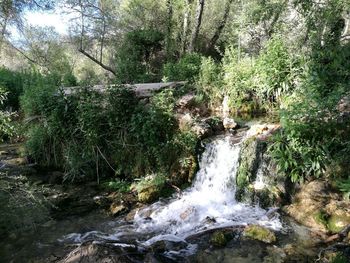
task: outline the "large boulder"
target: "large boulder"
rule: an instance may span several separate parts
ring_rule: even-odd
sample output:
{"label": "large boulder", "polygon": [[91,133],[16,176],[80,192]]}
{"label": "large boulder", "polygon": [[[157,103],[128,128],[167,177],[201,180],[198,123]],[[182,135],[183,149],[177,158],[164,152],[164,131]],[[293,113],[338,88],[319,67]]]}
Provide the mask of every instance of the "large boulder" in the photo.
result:
{"label": "large boulder", "polygon": [[181,158],[173,164],[170,170],[170,183],[179,187],[183,186],[182,185],[190,183],[193,179],[198,169],[197,158],[193,155],[189,155],[191,156]]}
{"label": "large boulder", "polygon": [[257,173],[261,159],[261,155],[265,148],[265,145],[258,140],[254,137],[250,137],[252,138],[247,139],[243,142],[241,147],[239,161],[239,165],[236,176],[236,187],[237,185],[236,194],[236,198],[241,201],[246,191],[251,183],[255,181]]}
{"label": "large boulder", "polygon": [[223,120],[223,124],[224,128],[228,130],[230,129],[234,129],[238,127],[238,125],[235,121],[234,119],[227,117],[226,116]]}
{"label": "large boulder", "polygon": [[228,242],[228,240],[223,231],[217,230],[219,231],[214,232],[211,237],[210,242],[214,247],[225,247]]}
{"label": "large boulder", "polygon": [[276,237],[274,233],[270,230],[264,227],[257,225],[249,225],[244,229],[243,234],[246,237],[260,241],[261,241],[268,244],[276,242]]}
{"label": "large boulder", "polygon": [[284,211],[300,223],[320,232],[327,232],[336,233],[344,229],[348,225],[350,225],[350,202],[343,199],[341,195],[333,190],[331,186],[325,180],[315,180],[301,186],[297,193],[293,196],[292,204],[284,207]]}

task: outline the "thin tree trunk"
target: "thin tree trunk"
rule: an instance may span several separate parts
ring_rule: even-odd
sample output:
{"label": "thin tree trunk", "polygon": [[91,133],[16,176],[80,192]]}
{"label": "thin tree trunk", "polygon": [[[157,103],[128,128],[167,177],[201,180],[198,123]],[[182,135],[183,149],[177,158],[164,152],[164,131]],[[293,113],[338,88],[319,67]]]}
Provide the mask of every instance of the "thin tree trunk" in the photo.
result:
{"label": "thin tree trunk", "polygon": [[204,8],[205,1],[203,0],[198,0],[197,8],[196,13],[195,25],[192,34],[191,41],[189,47],[189,52],[193,52],[194,51],[194,47],[197,41],[201,25]]}
{"label": "thin tree trunk", "polygon": [[228,17],[231,9],[231,7],[233,0],[228,0],[226,3],[224,14],[223,18],[222,19],[218,25],[214,34],[210,41],[208,46],[208,50],[209,50],[213,49],[221,34],[227,22]]}
{"label": "thin tree trunk", "polygon": [[[79,3],[81,10],[81,28],[80,45],[79,52],[81,53],[88,58],[101,67],[106,70],[110,72],[115,76],[116,76],[116,71],[111,67],[103,63],[102,62],[102,53],[100,56],[100,60],[98,59],[92,55],[85,51],[84,46],[83,40],[85,32],[84,16],[83,5],[81,0],[79,2]],[[103,47],[101,44],[101,48],[103,49]]]}
{"label": "thin tree trunk", "polygon": [[169,57],[170,53],[171,53],[172,39],[172,34],[173,16],[173,1],[171,0],[167,0],[167,9],[168,21],[167,26],[166,49],[167,56]]}
{"label": "thin tree trunk", "polygon": [[3,43],[5,39],[6,27],[7,29],[8,16],[6,16],[4,20],[4,22],[3,27],[1,31],[0,46],[0,55],[1,55]]}
{"label": "thin tree trunk", "polygon": [[185,10],[183,23],[183,27],[181,51],[180,50],[181,54],[180,53],[181,57],[186,51],[187,43],[187,39],[189,24],[190,8],[191,0],[185,0]]}

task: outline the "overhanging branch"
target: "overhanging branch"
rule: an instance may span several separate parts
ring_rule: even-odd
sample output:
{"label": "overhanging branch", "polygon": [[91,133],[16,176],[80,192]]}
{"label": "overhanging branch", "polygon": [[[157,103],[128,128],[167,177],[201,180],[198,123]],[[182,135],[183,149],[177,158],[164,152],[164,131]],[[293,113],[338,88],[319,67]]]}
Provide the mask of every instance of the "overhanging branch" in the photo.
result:
{"label": "overhanging branch", "polygon": [[79,52],[81,53],[94,62],[104,69],[110,72],[115,76],[116,76],[116,74],[115,70],[110,67],[111,66],[106,65],[91,55],[81,48],[79,48]]}

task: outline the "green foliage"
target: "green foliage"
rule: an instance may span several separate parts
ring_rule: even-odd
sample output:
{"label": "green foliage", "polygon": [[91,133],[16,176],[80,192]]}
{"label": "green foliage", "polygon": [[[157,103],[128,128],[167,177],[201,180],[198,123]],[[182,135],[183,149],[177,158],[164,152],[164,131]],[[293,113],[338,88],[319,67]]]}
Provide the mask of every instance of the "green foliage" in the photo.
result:
{"label": "green foliage", "polygon": [[221,65],[213,60],[211,57],[207,58],[203,57],[201,63],[198,80],[196,84],[198,96],[203,96],[211,105],[221,103],[225,92],[223,88],[222,76],[222,72]]}
{"label": "green foliage", "polygon": [[348,258],[345,256],[340,252],[339,252],[337,253],[336,253],[335,257],[333,259],[332,258],[330,262],[333,263],[346,263],[348,262]]}
{"label": "green foliage", "polygon": [[25,81],[25,79],[29,77],[29,74],[25,73],[15,72],[10,70],[6,68],[0,68],[0,86],[6,94],[7,95],[5,100],[2,100],[1,106],[2,108],[11,107],[16,111],[19,107],[19,97],[21,94],[23,90],[23,81]]}
{"label": "green foliage", "polygon": [[201,63],[202,58],[200,54],[195,53],[191,53],[184,56],[176,63],[169,62],[164,65],[163,74],[164,75],[163,79],[167,81],[188,81],[192,82],[196,80],[200,71]]}
{"label": "green foliage", "polygon": [[295,87],[294,82],[298,75],[299,67],[292,59],[284,43],[280,37],[275,36],[269,40],[257,60],[255,67],[255,73],[258,77],[257,89],[256,92],[261,102],[275,103],[280,101],[280,98],[289,94],[293,91]]}
{"label": "green foliage", "polygon": [[325,170],[325,167],[327,163],[327,150],[326,145],[322,145],[314,139],[310,138],[304,138],[297,129],[289,131],[284,131],[274,137],[274,141],[270,148],[270,152],[277,164],[280,171],[290,177],[292,182],[302,182],[306,176],[311,177],[320,177]]}
{"label": "green foliage", "polygon": [[162,174],[154,174],[146,176],[140,180],[137,181],[135,185],[132,186],[132,188],[135,188],[137,192],[141,192],[145,189],[150,187],[154,187],[158,190],[156,191],[161,191],[166,181],[166,175]]}
{"label": "green foliage", "polygon": [[239,58],[237,51],[232,47],[226,48],[225,56],[223,60],[224,87],[225,89],[224,93],[229,96],[231,106],[238,108],[244,103],[249,101],[254,100],[254,93],[256,84],[256,79],[254,73],[254,65],[255,61],[248,57]]}
{"label": "green foliage", "polygon": [[232,106],[239,108],[245,105],[253,103],[260,107],[275,107],[280,105],[281,98],[291,93],[295,87],[294,83],[299,71],[299,66],[291,57],[281,38],[275,36],[268,41],[265,47],[257,58],[251,58],[238,53],[236,49],[232,47],[227,48],[225,54],[223,61],[223,71],[225,88],[225,92],[229,97]]}
{"label": "green foliage", "polygon": [[337,180],[336,183],[336,185],[341,192],[343,192],[344,196],[345,199],[349,200],[350,198],[350,176],[349,178],[341,180]]}
{"label": "green foliage", "polygon": [[96,176],[99,182],[101,176],[107,176],[113,173],[117,176],[130,179],[136,177],[141,177],[147,174],[160,171],[169,171],[172,164],[179,158],[194,151],[197,139],[190,133],[183,134],[178,132],[174,111],[176,96],[172,90],[165,90],[152,97],[149,104],[140,103],[131,89],[120,86],[112,86],[103,93],[97,92],[89,88],[78,89],[71,95],[67,96],[56,88],[48,85],[43,81],[27,89],[22,99],[23,107],[27,116],[32,120],[29,125],[26,144],[28,154],[41,165],[48,167],[53,166],[65,170],[65,180],[77,181],[82,180],[90,180]]}
{"label": "green foliage", "polygon": [[[2,142],[5,140],[15,136],[16,134],[16,130],[12,120],[15,115],[16,114],[7,111],[1,110],[0,111],[0,142]],[[3,106],[7,100],[8,93],[5,89],[0,86],[0,106]]]}
{"label": "green foliage", "polygon": [[158,31],[150,29],[145,30],[135,30],[126,34],[125,38],[123,43],[117,52],[117,78],[120,83],[135,83],[156,82],[160,79],[159,75],[160,71],[158,58],[157,55],[161,49],[164,36]]}
{"label": "green foliage", "polygon": [[120,193],[127,193],[130,189],[130,183],[126,182],[128,181],[121,180],[117,178],[116,179],[104,182],[100,185],[104,188],[111,191],[116,191]]}

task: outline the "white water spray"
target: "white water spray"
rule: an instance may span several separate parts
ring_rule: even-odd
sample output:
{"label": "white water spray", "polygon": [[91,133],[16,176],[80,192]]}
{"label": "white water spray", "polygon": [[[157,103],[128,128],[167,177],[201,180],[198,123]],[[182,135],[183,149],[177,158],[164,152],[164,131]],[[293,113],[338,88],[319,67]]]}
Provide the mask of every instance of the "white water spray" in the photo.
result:
{"label": "white water spray", "polygon": [[[274,230],[279,230],[283,228],[277,214],[274,218],[268,217],[268,212],[257,205],[253,206],[235,201],[236,181],[236,173],[238,165],[240,150],[241,138],[229,136],[217,136],[210,142],[206,144],[205,149],[200,162],[200,169],[197,174],[193,186],[183,192],[181,196],[164,201],[160,201],[140,211],[135,215],[134,224],[120,225],[114,228],[110,229],[109,234],[93,231],[82,235],[77,233],[66,236],[65,239],[68,239],[82,242],[86,240],[95,240],[96,237],[104,239],[117,241],[123,239],[129,235],[140,236],[140,240],[143,245],[148,246],[159,240],[180,241],[184,241],[187,237],[206,230],[225,227],[238,226],[250,224],[259,224],[270,228]],[[192,247],[188,247],[187,253],[191,253]],[[146,214],[151,216],[145,217]]]}
{"label": "white water spray", "polygon": [[235,182],[240,150],[240,143],[233,143],[230,136],[218,137],[211,142],[207,144],[200,163],[200,169],[196,176],[193,186],[184,192],[180,198],[176,198],[165,204],[161,202],[156,203],[147,208],[153,211],[147,221],[140,216],[141,212],[135,216],[135,222],[138,232],[158,233],[160,236],[151,239],[154,241],[173,235],[177,237],[184,238],[207,229],[239,225],[258,224],[266,226],[276,230],[281,229],[281,224],[278,218],[270,219],[266,216],[266,210],[256,206],[252,206],[237,202],[235,199]]}

